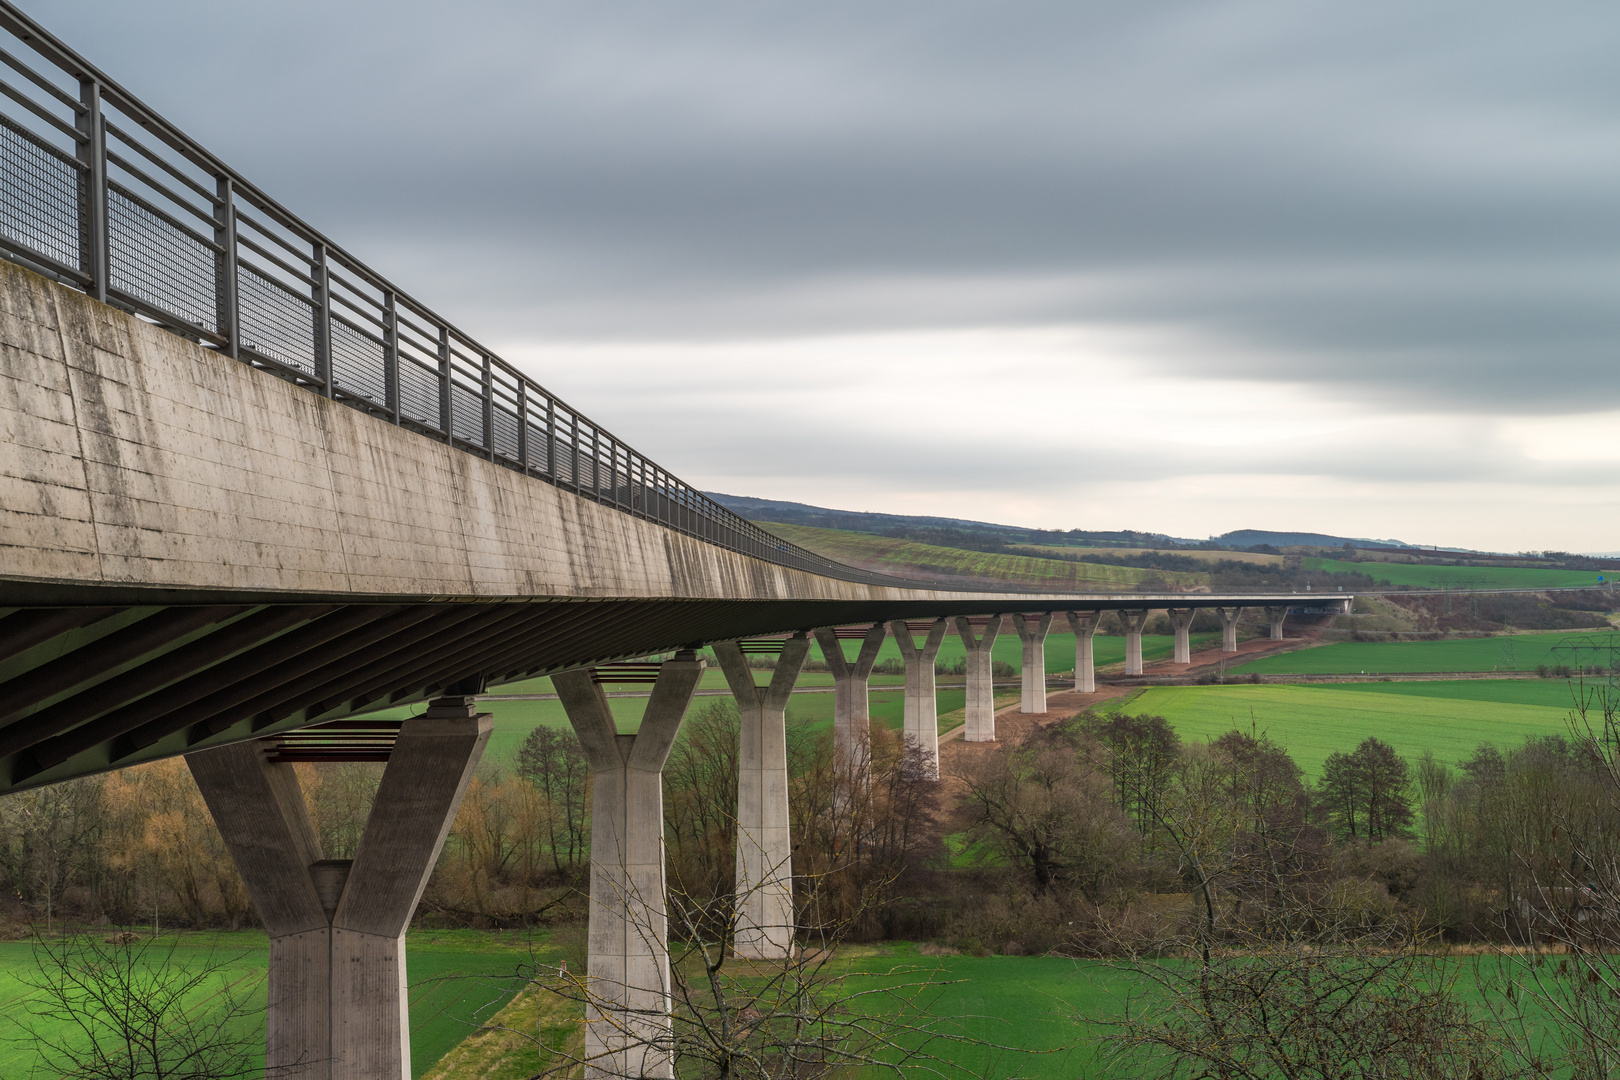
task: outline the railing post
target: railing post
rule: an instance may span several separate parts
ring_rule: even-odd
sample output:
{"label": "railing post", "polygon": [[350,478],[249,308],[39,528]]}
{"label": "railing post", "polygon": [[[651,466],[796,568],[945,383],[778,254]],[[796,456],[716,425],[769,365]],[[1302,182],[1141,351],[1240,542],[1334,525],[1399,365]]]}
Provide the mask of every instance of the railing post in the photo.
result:
{"label": "railing post", "polygon": [[516,384],[516,410],[518,427],[517,454],[520,466],[527,474],[529,467],[528,442],[528,409],[527,380],[519,378]]}
{"label": "railing post", "polygon": [[546,401],[546,471],[555,483],[561,479],[556,468],[555,402],[553,398],[548,395]]}
{"label": "railing post", "polygon": [[494,460],[495,448],[493,427],[494,421],[494,404],[492,375],[490,357],[486,354],[481,354],[481,378],[483,425],[483,445],[490,460]]}
{"label": "railing post", "polygon": [[401,419],[400,394],[400,359],[396,295],[393,290],[386,290],[383,295],[385,353],[385,403],[393,423],[399,424]]}
{"label": "railing post", "polygon": [[88,168],[88,182],[85,194],[88,204],[83,215],[81,243],[85,249],[81,256],[85,264],[82,269],[90,275],[94,299],[107,301],[110,267],[105,130],[102,115],[99,83],[92,79],[80,79],[80,99],[83,107],[76,113],[76,126],[81,134],[76,144],[78,160]]}
{"label": "railing post", "polygon": [[314,349],[315,357],[315,374],[321,385],[321,395],[330,398],[334,396],[334,377],[331,347],[331,311],[326,244],[317,241],[312,248],[312,266],[314,282],[312,289],[312,297],[315,303]]}
{"label": "railing post", "polygon": [[452,400],[451,358],[448,326],[441,324],[439,328],[439,339],[438,346],[440,370],[439,369],[440,395],[439,423],[446,442],[453,444],[454,438]]}
{"label": "railing post", "polygon": [[218,201],[215,205],[215,241],[222,249],[216,283],[216,320],[218,332],[226,338],[225,352],[231,359],[239,358],[240,344],[240,323],[238,289],[236,219],[234,204],[234,184],[229,176],[218,176],[215,181]]}

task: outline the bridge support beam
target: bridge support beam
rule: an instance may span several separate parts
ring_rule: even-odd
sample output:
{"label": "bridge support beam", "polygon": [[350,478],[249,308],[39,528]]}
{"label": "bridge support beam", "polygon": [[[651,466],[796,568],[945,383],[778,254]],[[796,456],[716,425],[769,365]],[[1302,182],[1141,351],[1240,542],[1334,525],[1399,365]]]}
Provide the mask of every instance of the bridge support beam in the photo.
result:
{"label": "bridge support beam", "polygon": [[1283,628],[1288,612],[1288,606],[1273,606],[1265,608],[1269,619],[1270,640],[1284,640]]}
{"label": "bridge support beam", "polygon": [[667,927],[662,770],[704,668],[692,651],[683,651],[661,665],[637,733],[621,736],[602,688],[587,669],[554,674],[554,685],[593,771],[591,860],[585,1045],[586,1077],[670,1077],[674,1076]]}
{"label": "bridge support beam", "polygon": [[1194,609],[1169,609],[1168,614],[1174,630],[1174,643],[1173,662],[1177,664],[1190,664],[1190,627],[1195,614]]}
{"label": "bridge support beam", "polygon": [[1234,653],[1238,651],[1237,630],[1239,620],[1243,611],[1243,607],[1222,607],[1216,609],[1222,624],[1222,641],[1221,652],[1226,653]]}
{"label": "bridge support beam", "polygon": [[923,768],[928,776],[937,778],[939,774],[938,725],[935,672],[935,659],[947,629],[946,619],[937,619],[931,624],[925,642],[920,647],[915,641],[909,623],[898,620],[890,623],[890,628],[899,646],[905,665],[905,690],[903,735],[907,746],[918,749],[923,755]]}
{"label": "bridge support beam", "polygon": [[996,737],[992,653],[993,644],[1002,625],[1002,617],[997,615],[984,625],[982,635],[976,636],[970,619],[959,616],[953,620],[965,650],[966,697],[964,741],[975,742],[994,741]]}
{"label": "bridge support beam", "polygon": [[490,716],[476,714],[472,697],[436,699],[426,713],[404,722],[384,773],[354,860],[325,860],[291,763],[268,761],[259,743],[240,743],[187,755],[188,763],[270,939],[266,1071],[307,1080],[408,1080],[412,1076],[407,1008],[404,933],[446,838],[463,795],[491,731]]}
{"label": "bridge support beam", "polygon": [[834,737],[834,810],[837,820],[845,826],[849,823],[854,802],[866,795],[870,780],[870,738],[869,677],[887,633],[886,625],[878,623],[870,627],[862,640],[856,659],[852,662],[845,657],[838,630],[830,627],[815,629],[814,634],[835,682]]}
{"label": "bridge support beam", "polygon": [[1094,638],[1101,615],[1101,611],[1068,611],[1066,615],[1075,636],[1075,657],[1074,688],[1076,692],[1095,693]]}
{"label": "bridge support beam", "polygon": [[1126,635],[1125,675],[1141,675],[1143,671],[1142,644],[1142,633],[1150,613],[1147,609],[1121,609],[1117,613]]}
{"label": "bridge support beam", "polygon": [[1022,645],[1021,684],[1021,699],[1020,712],[1025,714],[1046,713],[1046,680],[1044,643],[1051,626],[1053,613],[1049,611],[1039,615],[1034,621],[1022,613],[1014,613],[1012,619]]}
{"label": "bridge support beam", "polygon": [[717,643],[712,647],[735,697],[740,714],[739,775],[737,823],[735,952],[743,957],[778,960],[790,955],[796,925],[793,899],[786,754],[785,709],[808,652],[810,639],[802,632],[785,641],[769,684],[759,687],[738,641]]}

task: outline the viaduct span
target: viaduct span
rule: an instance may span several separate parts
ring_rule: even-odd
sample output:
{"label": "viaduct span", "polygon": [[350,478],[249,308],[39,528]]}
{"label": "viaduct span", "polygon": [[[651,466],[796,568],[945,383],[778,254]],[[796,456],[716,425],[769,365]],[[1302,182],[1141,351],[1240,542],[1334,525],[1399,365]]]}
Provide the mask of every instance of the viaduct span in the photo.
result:
{"label": "viaduct span", "polygon": [[[1170,611],[1182,661],[1195,608],[1220,608],[1230,651],[1243,606],[1270,608],[1275,637],[1291,604],[1341,609],[1350,597],[1188,594],[1073,595],[953,590],[846,567],[784,542],[717,505],[558,399],[281,206],[3,0],[0,93],[0,572],[0,793],[185,754],[271,937],[269,1065],[307,1078],[410,1076],[403,936],[491,728],[476,698],[498,683],[549,673],[595,770],[589,977],[602,1004],[587,1017],[592,1074],[669,1076],[660,770],[701,674],[696,648],[713,647],[742,714],[736,950],[759,957],[783,956],[794,933],[782,710],[813,640],[819,641],[837,682],[836,748],[846,787],[864,781],[867,674],[887,633],[906,656],[906,737],[937,762],[933,655],[948,632],[968,647],[968,739],[994,740],[989,646],[1006,623],[1024,642],[1023,710],[1045,711],[1044,637],[1055,620],[1076,630],[1076,689],[1092,690],[1091,639],[1102,611],[1118,611],[1128,631],[1128,670],[1141,671],[1141,628],[1152,609]],[[325,859],[299,792],[292,762],[359,758],[389,762],[356,859]],[[638,734],[618,733],[602,685],[647,682],[653,691]],[[403,724],[364,719],[379,708],[418,702],[424,710]],[[756,687],[749,653],[777,654],[770,684]]]}

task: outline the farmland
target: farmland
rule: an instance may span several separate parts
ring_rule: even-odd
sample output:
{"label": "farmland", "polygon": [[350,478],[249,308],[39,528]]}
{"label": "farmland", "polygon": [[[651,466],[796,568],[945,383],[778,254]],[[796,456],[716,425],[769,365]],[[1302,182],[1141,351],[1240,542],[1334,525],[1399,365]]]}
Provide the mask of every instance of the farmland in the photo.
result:
{"label": "farmland", "polygon": [[1539,666],[1610,664],[1609,645],[1620,647],[1620,632],[1598,630],[1509,635],[1498,637],[1407,642],[1341,642],[1253,660],[1232,669],[1235,673],[1286,674],[1387,674],[1435,672],[1531,672]]}
{"label": "farmland", "polygon": [[867,569],[901,575],[954,576],[1032,585],[1057,591],[1113,591],[1133,589],[1150,576],[1158,582],[1181,587],[1208,586],[1206,574],[1162,572],[1019,555],[1008,555],[937,546],[868,534],[762,522],[761,526],[789,541],[833,559]]}
{"label": "farmland", "polygon": [[1092,547],[1030,544],[1009,545],[1015,550],[1057,556],[1095,555],[1129,557],[1160,554],[1172,554],[1210,563],[1225,561],[1240,562],[1255,565],[1281,565],[1284,556],[1269,553],[1189,548],[1166,549],[1119,547]]}
{"label": "farmland", "polygon": [[1163,715],[1185,740],[1210,740],[1234,728],[1249,730],[1251,723],[1285,747],[1311,778],[1317,776],[1328,753],[1349,750],[1368,736],[1376,736],[1410,759],[1429,749],[1442,761],[1453,763],[1466,759],[1481,742],[1510,747],[1530,736],[1565,734],[1574,699],[1570,685],[1562,680],[1461,680],[1441,682],[1363,683],[1322,686],[1265,685],[1149,687],[1110,710]]}
{"label": "farmland", "polygon": [[1416,588],[1454,588],[1459,589],[1597,587],[1605,576],[1598,571],[1479,566],[1445,566],[1375,562],[1353,562],[1333,559],[1308,558],[1303,561],[1306,569],[1328,573],[1361,573],[1389,585]]}

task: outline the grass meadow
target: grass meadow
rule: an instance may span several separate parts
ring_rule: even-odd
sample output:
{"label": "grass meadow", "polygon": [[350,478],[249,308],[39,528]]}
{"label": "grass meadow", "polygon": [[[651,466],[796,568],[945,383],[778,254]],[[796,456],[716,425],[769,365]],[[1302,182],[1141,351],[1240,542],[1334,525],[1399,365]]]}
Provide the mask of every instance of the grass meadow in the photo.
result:
{"label": "grass meadow", "polygon": [[1451,566],[1372,562],[1352,562],[1332,559],[1308,558],[1303,561],[1306,569],[1331,573],[1360,573],[1391,585],[1420,588],[1446,588],[1469,589],[1595,587],[1604,582],[1605,575],[1598,571],[1505,567]]}
{"label": "grass meadow", "polygon": [[1460,672],[1533,671],[1539,666],[1611,664],[1620,658],[1619,654],[1611,661],[1609,647],[1620,649],[1620,632],[1597,630],[1508,635],[1495,637],[1408,642],[1341,642],[1258,659],[1232,668],[1232,673],[1291,674],[1383,674]]}
{"label": "grass meadow", "polygon": [[[459,929],[459,931],[411,931],[406,942],[413,1076],[421,1076],[512,997],[520,985],[510,977],[531,955],[528,947],[514,936]],[[32,942],[0,942],[0,1077],[29,1076],[36,1058],[17,1019],[26,1015],[33,991],[24,982],[35,970]],[[261,1006],[264,994],[262,981],[268,962],[268,944],[263,932],[253,931],[186,933],[176,954],[177,962],[203,962],[208,955],[230,962],[223,974],[243,987],[257,983]],[[59,1030],[36,1029],[37,1035],[70,1041],[80,1036],[65,1026]],[[262,1030],[262,1013],[244,1021]]]}
{"label": "grass meadow", "polygon": [[1118,702],[1106,703],[1109,710],[1163,715],[1185,740],[1211,740],[1234,728],[1247,731],[1254,726],[1288,749],[1310,779],[1317,777],[1328,754],[1350,750],[1369,735],[1389,743],[1399,754],[1412,760],[1428,749],[1447,764],[1467,759],[1482,742],[1505,747],[1520,743],[1529,736],[1566,734],[1578,688],[1563,680],[1486,680],[1342,684],[1325,686],[1249,685],[1150,687]]}

